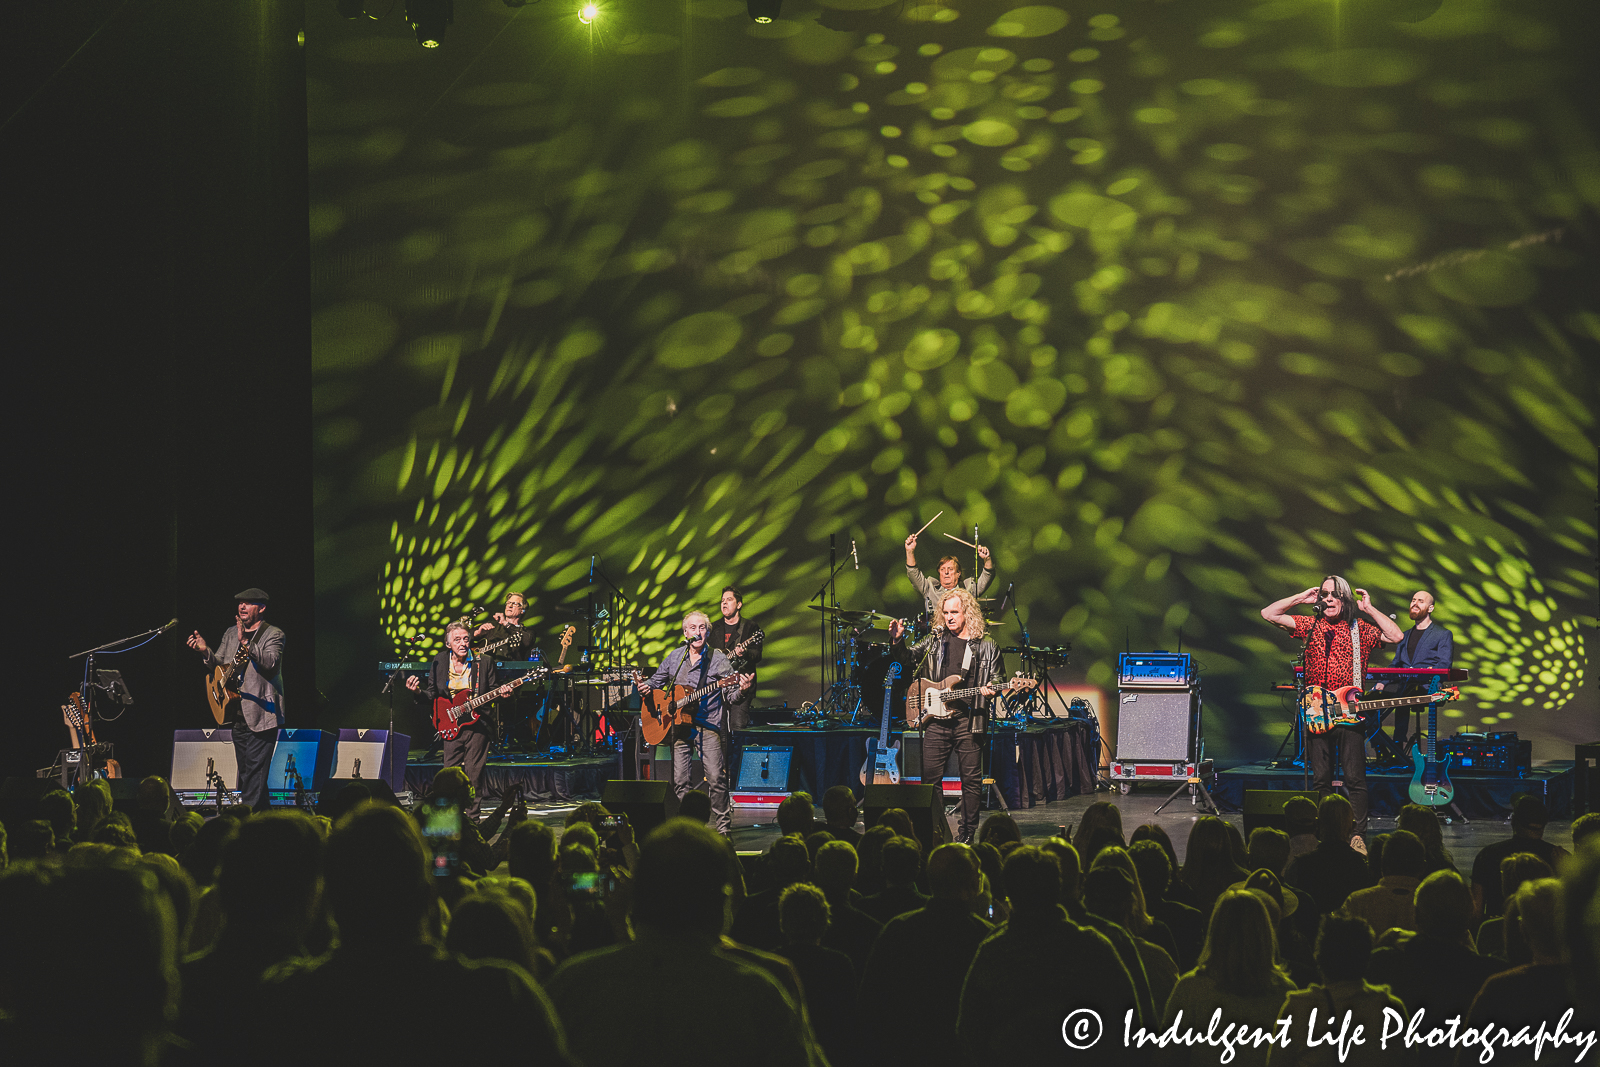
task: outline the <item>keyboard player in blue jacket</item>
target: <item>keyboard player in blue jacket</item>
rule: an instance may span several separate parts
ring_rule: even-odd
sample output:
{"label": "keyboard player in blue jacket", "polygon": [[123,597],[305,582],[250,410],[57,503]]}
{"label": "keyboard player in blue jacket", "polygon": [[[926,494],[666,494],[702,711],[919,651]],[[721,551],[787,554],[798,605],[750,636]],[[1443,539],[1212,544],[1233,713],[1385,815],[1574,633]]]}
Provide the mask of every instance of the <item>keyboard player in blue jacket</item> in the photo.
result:
{"label": "keyboard player in blue jacket", "polygon": [[[1436,600],[1430,592],[1420,589],[1411,599],[1408,613],[1414,624],[1397,646],[1392,666],[1399,668],[1451,668],[1453,654],[1453,638],[1450,631],[1432,620]],[[1392,681],[1375,686],[1386,698],[1424,692],[1421,680]],[[1409,714],[1398,714],[1394,726],[1394,741],[1403,749],[1406,742]]]}

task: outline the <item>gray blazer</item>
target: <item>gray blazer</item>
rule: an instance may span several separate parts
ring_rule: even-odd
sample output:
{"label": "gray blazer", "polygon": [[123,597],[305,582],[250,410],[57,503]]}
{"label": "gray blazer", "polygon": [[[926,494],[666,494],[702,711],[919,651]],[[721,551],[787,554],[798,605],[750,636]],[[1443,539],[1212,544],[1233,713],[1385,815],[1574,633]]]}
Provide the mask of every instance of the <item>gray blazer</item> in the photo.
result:
{"label": "gray blazer", "polygon": [[[940,622],[939,616],[940,604],[935,601],[941,590],[937,575],[931,578],[916,568],[908,565],[906,569],[907,576],[920,595],[924,598],[926,611],[936,628]],[[960,586],[977,598],[993,583],[994,569],[986,567],[981,570],[976,578],[966,578],[961,581]]]}
{"label": "gray blazer", "polygon": [[[254,733],[282,727],[285,723],[284,698],[281,665],[285,636],[281,629],[263,622],[253,642],[240,689],[240,707],[245,724]],[[208,666],[231,667],[239,647],[236,627],[229,626],[208,659]]]}

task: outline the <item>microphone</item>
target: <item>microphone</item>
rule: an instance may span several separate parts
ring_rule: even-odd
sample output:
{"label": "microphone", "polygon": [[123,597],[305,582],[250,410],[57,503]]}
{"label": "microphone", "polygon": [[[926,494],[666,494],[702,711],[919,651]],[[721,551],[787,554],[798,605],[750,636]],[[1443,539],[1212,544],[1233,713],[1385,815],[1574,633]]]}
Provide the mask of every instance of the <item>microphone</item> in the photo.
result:
{"label": "microphone", "polygon": [[361,778],[361,758],[355,758],[353,767],[352,778]]}
{"label": "microphone", "polygon": [[852,539],[851,548],[852,559],[854,563],[854,569],[859,570],[859,561],[857,553],[856,543],[854,539]]}
{"label": "microphone", "polygon": [[588,581],[592,584],[596,563],[596,556],[591,554],[591,564]]}
{"label": "microphone", "polygon": [[158,631],[158,634],[164,633],[174,628],[178,625],[178,619],[174,617]]}

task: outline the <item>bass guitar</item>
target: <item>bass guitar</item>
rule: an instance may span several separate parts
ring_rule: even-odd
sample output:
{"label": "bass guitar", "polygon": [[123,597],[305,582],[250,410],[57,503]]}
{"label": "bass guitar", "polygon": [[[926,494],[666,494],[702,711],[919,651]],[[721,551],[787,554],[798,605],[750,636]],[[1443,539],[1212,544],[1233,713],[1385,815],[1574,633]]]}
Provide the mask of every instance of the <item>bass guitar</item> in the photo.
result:
{"label": "bass guitar", "polygon": [[[952,688],[962,680],[958,674],[939,681],[915,678],[910,684],[906,699],[908,726],[919,725],[924,718],[943,719],[954,717],[961,711],[948,705],[954,701],[965,700],[983,694],[985,687]],[[1038,683],[1036,679],[1026,677],[1019,673],[1009,681],[991,685],[996,693],[1037,688]]]}
{"label": "bass guitar", "polygon": [[[641,730],[647,745],[660,745],[672,735],[676,727],[693,725],[693,712],[690,706],[697,704],[702,697],[716,690],[738,685],[738,674],[730,674],[696,690],[684,685],[675,685],[669,689],[656,689],[643,693],[641,704]],[[642,689],[646,680],[642,674],[635,672],[634,681]]]}
{"label": "bass guitar", "polygon": [[218,666],[211,669],[206,680],[206,695],[215,720],[220,725],[227,723],[230,711],[238,706],[240,689],[251,650],[251,642],[246,640],[241,643],[232,663],[228,667]]}
{"label": "bass guitar", "polygon": [[1427,807],[1446,806],[1453,802],[1454,788],[1447,774],[1453,758],[1449,753],[1440,761],[1437,755],[1437,703],[1431,703],[1428,708],[1426,756],[1420,738],[1413,746],[1412,754],[1414,773],[1408,789],[1409,797],[1413,803]]}
{"label": "bass guitar", "polygon": [[900,661],[890,661],[884,680],[884,698],[879,737],[868,739],[867,754],[860,772],[860,779],[863,785],[878,784],[898,784],[900,777],[898,759],[900,743],[897,739],[891,746],[889,739],[892,700],[894,684],[901,676],[902,668]]}
{"label": "bass guitar", "polygon": [[1419,696],[1363,701],[1358,687],[1352,685],[1329,689],[1314,685],[1308,687],[1301,701],[1303,719],[1307,732],[1318,736],[1340,725],[1361,725],[1365,715],[1373,711],[1395,707],[1431,704],[1458,699],[1460,691],[1456,688],[1447,688],[1438,692]]}
{"label": "bass guitar", "polygon": [[473,696],[470,690],[463,690],[453,696],[439,696],[433,702],[433,722],[439,736],[445,740],[454,740],[463,728],[478,720],[480,716],[478,709],[504,695],[504,690],[516,688],[549,672],[542,668],[536,668],[509,683],[498,686],[493,690],[480,696]]}

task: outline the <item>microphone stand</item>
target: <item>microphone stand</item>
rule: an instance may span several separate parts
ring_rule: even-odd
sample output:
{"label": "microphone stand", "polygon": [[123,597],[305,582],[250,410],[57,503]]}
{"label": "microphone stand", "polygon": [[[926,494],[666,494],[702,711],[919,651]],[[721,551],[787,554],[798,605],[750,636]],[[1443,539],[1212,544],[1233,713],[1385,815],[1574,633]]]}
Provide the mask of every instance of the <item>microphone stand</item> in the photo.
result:
{"label": "microphone stand", "polygon": [[[131,650],[127,646],[153,639],[176,625],[177,619],[173,620],[162,626],[70,655],[69,660],[85,658],[84,679],[80,689],[84,703],[85,717],[84,728],[80,738],[86,745],[91,734],[94,714],[94,703],[91,684],[94,678],[94,655],[103,652],[110,654]],[[80,749],[82,774],[90,777],[92,769],[88,764],[90,757],[88,749]]]}

